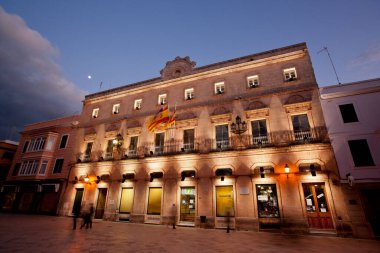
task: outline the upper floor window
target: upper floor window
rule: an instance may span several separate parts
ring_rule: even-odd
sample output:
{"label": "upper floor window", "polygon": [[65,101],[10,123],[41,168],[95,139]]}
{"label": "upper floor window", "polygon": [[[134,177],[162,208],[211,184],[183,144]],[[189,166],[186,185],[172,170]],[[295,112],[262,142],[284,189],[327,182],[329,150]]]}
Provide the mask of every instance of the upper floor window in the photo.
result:
{"label": "upper floor window", "polygon": [[114,114],[118,114],[120,109],[120,104],[114,104],[113,106],[112,113]]}
{"label": "upper floor window", "polygon": [[19,175],[35,175],[37,171],[38,162],[35,160],[27,160],[29,161],[24,161],[22,162],[20,170]]}
{"label": "upper floor window", "polygon": [[90,160],[91,156],[92,146],[93,146],[93,142],[88,142],[86,146],[86,148],[84,156],[84,160]]}
{"label": "upper floor window", "polygon": [[192,100],[194,97],[194,88],[189,88],[191,89],[186,89],[185,92],[185,100]]}
{"label": "upper floor window", "polygon": [[225,91],[225,86],[224,82],[218,82],[214,84],[215,94],[223,94]]}
{"label": "upper floor window", "polygon": [[284,80],[287,81],[292,81],[297,79],[297,75],[296,70],[293,66],[293,68],[284,69],[283,72],[284,76]]}
{"label": "upper floor window", "polygon": [[344,123],[358,122],[359,121],[353,104],[341,104],[343,105],[339,105],[339,107],[343,120]]}
{"label": "upper floor window", "polygon": [[255,76],[251,76],[247,77],[247,83],[249,88],[254,88],[259,86],[259,80],[258,75],[253,75]]}
{"label": "upper floor window", "polygon": [[128,153],[128,155],[133,156],[135,156],[137,153],[138,137],[139,136],[134,136],[130,137],[130,143]]}
{"label": "upper floor window", "polygon": [[251,122],[252,132],[253,143],[256,144],[264,144],[268,143],[267,130],[266,120],[264,119],[262,120],[256,120]]}
{"label": "upper floor window", "polygon": [[35,151],[43,150],[45,145],[46,139],[45,137],[39,137],[41,138],[36,138],[31,140],[29,145],[28,146],[27,150],[28,152]]}
{"label": "upper floor window", "polygon": [[111,159],[113,156],[113,146],[114,148],[113,141],[115,140],[111,139],[107,141],[107,145],[106,154],[105,153],[106,157],[104,158],[108,159]]}
{"label": "upper floor window", "polygon": [[94,110],[93,108],[92,114],[92,118],[97,118],[99,115],[99,108],[95,108]]}
{"label": "upper floor window", "polygon": [[366,139],[359,139],[357,140],[349,140],[348,142],[351,153],[355,166],[356,167],[371,166],[375,166],[372,156]]}
{"label": "upper floor window", "polygon": [[53,174],[61,173],[64,161],[64,159],[62,158],[58,158],[57,160],[56,158],[55,164],[53,170]]}
{"label": "upper floor window", "polygon": [[62,149],[66,148],[67,143],[68,139],[68,135],[63,135],[61,138],[61,140],[59,148]]}
{"label": "upper floor window", "polygon": [[142,103],[142,99],[138,99],[134,101],[134,109],[136,110],[140,110],[141,108]]}
{"label": "upper floor window", "polygon": [[48,163],[48,161],[47,160],[43,160],[41,163],[39,171],[40,176],[41,175],[45,175],[46,170]]}
{"label": "upper floor window", "polygon": [[312,137],[311,134],[310,127],[308,119],[307,114],[303,114],[299,115],[294,115],[291,117],[292,119],[293,128],[295,140],[298,141],[307,140],[311,138]]}
{"label": "upper floor window", "polygon": [[194,129],[187,129],[183,131],[185,132],[184,133],[183,138],[184,151],[187,151],[194,150]]}
{"label": "upper floor window", "polygon": [[165,105],[167,102],[167,94],[160,94],[158,97],[158,104],[163,105]]}
{"label": "upper floor window", "polygon": [[220,149],[224,149],[228,148],[229,144],[229,135],[228,124],[224,124],[226,125],[218,125],[215,127],[216,137],[216,148]]}
{"label": "upper floor window", "polygon": [[164,142],[165,134],[163,133],[156,133],[155,138],[155,153],[156,153],[160,154],[163,153],[164,149]]}
{"label": "upper floor window", "polygon": [[17,176],[19,173],[21,165],[21,163],[16,163],[12,172],[12,176]]}
{"label": "upper floor window", "polygon": [[25,141],[23,148],[22,153],[25,153],[27,150],[29,145],[29,141]]}

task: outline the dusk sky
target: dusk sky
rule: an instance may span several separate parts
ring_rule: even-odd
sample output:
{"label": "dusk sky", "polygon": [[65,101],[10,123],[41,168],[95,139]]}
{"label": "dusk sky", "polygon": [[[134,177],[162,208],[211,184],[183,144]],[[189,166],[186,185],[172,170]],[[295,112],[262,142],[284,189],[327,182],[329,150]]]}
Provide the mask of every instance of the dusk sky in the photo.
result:
{"label": "dusk sky", "polygon": [[380,77],[380,0],[347,0],[313,1],[309,0],[225,1],[115,1],[85,0],[79,1],[67,0],[63,1],[41,0],[32,1],[6,0],[0,3],[0,139],[19,139],[18,132],[22,131],[23,125],[80,113],[84,95],[100,91],[100,82],[103,90],[157,77],[167,61],[172,60],[177,56],[188,56],[200,66],[303,42],[307,42],[319,86],[338,84],[327,54],[317,52],[327,45],[340,80],[344,83]]}

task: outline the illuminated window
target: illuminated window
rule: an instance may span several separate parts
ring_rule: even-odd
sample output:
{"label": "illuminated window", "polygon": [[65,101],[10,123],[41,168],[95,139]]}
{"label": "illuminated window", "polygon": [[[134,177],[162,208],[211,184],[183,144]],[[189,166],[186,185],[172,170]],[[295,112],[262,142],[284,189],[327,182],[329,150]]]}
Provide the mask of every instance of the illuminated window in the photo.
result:
{"label": "illuminated window", "polygon": [[131,156],[136,156],[137,154],[138,137],[139,136],[134,136],[130,137],[130,142],[128,151],[128,155]]}
{"label": "illuminated window", "polygon": [[249,88],[254,88],[259,86],[259,80],[258,75],[253,75],[255,76],[251,76],[247,77],[247,83]]}
{"label": "illuminated window", "polygon": [[231,186],[216,186],[216,216],[219,217],[231,217],[235,216],[234,211],[234,198],[233,187]]}
{"label": "illuminated window", "polygon": [[158,104],[163,105],[165,105],[167,102],[167,94],[160,94],[158,97]]}
{"label": "illuminated window", "polygon": [[283,72],[284,76],[284,80],[287,81],[292,81],[297,79],[296,69],[294,67],[292,68],[284,69]]}
{"label": "illuminated window", "polygon": [[273,217],[276,218],[280,217],[279,215],[279,211],[277,195],[276,186],[275,184],[265,184],[263,185],[256,185],[257,198],[258,208],[259,217],[262,218],[269,218]]}
{"label": "illuminated window", "polygon": [[256,144],[264,144],[268,143],[267,131],[266,120],[264,119],[262,120],[256,120],[251,122],[252,132],[253,143]]}
{"label": "illuminated window", "polygon": [[120,207],[119,212],[122,213],[130,213],[132,212],[133,198],[133,188],[122,188],[121,198],[120,203]]}
{"label": "illuminated window", "polygon": [[162,154],[164,150],[164,142],[165,134],[163,133],[156,133],[155,138],[155,153],[158,154]]}
{"label": "illuminated window", "polygon": [[97,118],[99,115],[99,108],[95,108],[94,110],[93,108],[92,114],[92,118]]}
{"label": "illuminated window", "polygon": [[162,188],[160,187],[156,187],[152,188],[149,188],[149,194],[148,203],[147,214],[158,215],[162,214],[161,213],[161,204],[162,192]]}
{"label": "illuminated window", "polygon": [[140,110],[141,108],[142,103],[142,99],[138,99],[134,101],[134,109],[136,110]]}
{"label": "illuminated window", "polygon": [[189,151],[194,150],[194,129],[188,129],[184,130],[183,140],[184,146],[184,151]]}
{"label": "illuminated window", "polygon": [[86,146],[85,154],[84,155],[84,159],[85,161],[89,161],[91,157],[91,153],[93,144],[93,142],[88,142]]}
{"label": "illuminated window", "polygon": [[114,104],[113,106],[112,113],[114,114],[118,114],[120,109],[120,104]]}
{"label": "illuminated window", "polygon": [[215,92],[215,94],[223,94],[225,91],[225,86],[224,82],[218,82],[214,84]]}
{"label": "illuminated window", "polygon": [[229,146],[229,136],[228,125],[226,124],[224,125],[219,125],[215,126],[216,136],[216,148],[219,149],[227,149]]}
{"label": "illuminated window", "polygon": [[308,119],[307,114],[302,114],[300,115],[295,115],[291,116],[293,126],[294,136],[296,141],[300,141],[309,139],[312,137],[311,134],[310,127]]}
{"label": "illuminated window", "polygon": [[186,89],[185,92],[185,100],[192,100],[194,97],[194,88],[189,88],[191,89]]}

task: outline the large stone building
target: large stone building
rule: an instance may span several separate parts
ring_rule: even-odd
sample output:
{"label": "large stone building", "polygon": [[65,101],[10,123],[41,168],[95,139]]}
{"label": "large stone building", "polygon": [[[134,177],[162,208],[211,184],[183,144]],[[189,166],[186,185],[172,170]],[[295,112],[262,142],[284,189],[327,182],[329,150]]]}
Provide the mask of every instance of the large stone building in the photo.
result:
{"label": "large stone building", "polygon": [[78,124],[78,116],[74,115],[69,117],[27,125],[21,134],[20,143],[13,161],[12,168],[1,190],[1,211],[47,214],[56,215],[58,211],[60,200],[68,184],[67,180],[71,167],[71,162],[75,161],[72,150],[76,142],[76,130],[75,125]]}
{"label": "large stone building", "polygon": [[380,78],[352,83],[324,87],[320,89],[321,97],[321,102],[329,134],[339,169],[342,180],[342,189],[347,197],[345,201],[348,205],[348,211],[355,226],[361,229],[366,229],[367,221],[361,214],[364,207],[367,218],[372,227],[374,235],[380,237],[380,123],[380,113],[377,109],[380,105]]}
{"label": "large stone building", "polygon": [[[62,202],[61,215],[70,215],[77,208],[95,204],[95,218],[146,223],[170,223],[174,217],[176,223],[182,225],[222,228],[227,226],[227,221],[236,229],[256,230],[269,228],[292,232],[356,233],[344,203],[334,156],[327,134],[319,100],[318,88],[306,44],[303,43],[200,67],[196,67],[189,57],[175,59],[166,63],[160,77],[89,95],[85,98],[77,129],[76,163],[72,169],[67,190]],[[175,113],[175,124],[167,128],[153,128],[149,132],[147,125],[154,114],[159,118],[167,114],[165,106],[169,106],[170,114]]]}
{"label": "large stone building", "polygon": [[2,186],[11,167],[12,162],[18,146],[18,142],[16,142],[8,140],[1,140],[0,143],[0,187]]}

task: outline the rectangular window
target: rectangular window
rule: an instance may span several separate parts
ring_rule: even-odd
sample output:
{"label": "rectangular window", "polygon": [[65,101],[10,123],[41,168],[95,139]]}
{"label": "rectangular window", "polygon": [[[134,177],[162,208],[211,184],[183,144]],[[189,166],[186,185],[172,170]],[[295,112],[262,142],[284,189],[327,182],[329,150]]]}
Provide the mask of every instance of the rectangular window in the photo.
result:
{"label": "rectangular window", "polygon": [[180,214],[180,221],[187,222],[194,222],[195,218],[195,203],[196,199],[195,194],[195,188],[193,187],[182,187],[181,190]]}
{"label": "rectangular window", "polygon": [[142,103],[142,99],[138,99],[134,101],[134,109],[136,110],[140,110],[141,108]]}
{"label": "rectangular window", "polygon": [[130,143],[128,153],[128,155],[133,156],[137,155],[137,150],[138,140],[138,136],[134,136],[130,137]]}
{"label": "rectangular window", "polygon": [[252,132],[253,143],[256,144],[264,144],[268,143],[267,130],[266,121],[265,119],[263,120],[256,120],[251,122]]}
{"label": "rectangular window", "polygon": [[21,163],[16,163],[12,172],[12,176],[17,176],[19,173],[21,165]]}
{"label": "rectangular window", "polygon": [[62,149],[66,148],[68,137],[68,135],[63,135],[61,139],[60,145],[59,148]]}
{"label": "rectangular window", "polygon": [[104,158],[108,159],[111,159],[113,156],[113,140],[111,139],[112,140],[108,140],[107,142],[106,157]]}
{"label": "rectangular window", "polygon": [[130,213],[132,212],[133,198],[133,188],[122,188],[121,198],[120,203],[120,208],[119,212],[122,213]]}
{"label": "rectangular window", "polygon": [[94,110],[93,108],[92,114],[92,118],[97,118],[99,115],[99,108],[95,108]]}
{"label": "rectangular window", "polygon": [[278,218],[280,217],[279,212],[278,201],[277,196],[276,185],[274,184],[266,184],[262,185],[256,185],[257,199],[259,217],[262,218]]}
{"label": "rectangular window", "polygon": [[148,203],[147,214],[160,215],[161,213],[161,204],[162,192],[162,188],[158,187],[156,188],[149,188],[149,194]]}
{"label": "rectangular window", "polygon": [[184,141],[184,151],[189,151],[194,150],[194,129],[188,129],[184,130],[183,143]]}
{"label": "rectangular window", "polygon": [[39,171],[40,176],[41,175],[45,175],[46,170],[48,162],[49,161],[43,160],[41,163]]}
{"label": "rectangular window", "polygon": [[51,135],[48,139],[46,147],[47,152],[48,151],[53,151],[53,149],[56,139],[56,137],[52,136]]}
{"label": "rectangular window", "polygon": [[165,105],[167,102],[167,94],[160,94],[158,97],[158,104],[163,105]]}
{"label": "rectangular window", "polygon": [[287,81],[292,81],[297,79],[296,69],[294,67],[292,68],[284,69],[283,72],[284,76],[284,80]]}
{"label": "rectangular window", "polygon": [[194,88],[189,88],[191,89],[186,89],[185,92],[185,100],[192,100],[194,97]]}
{"label": "rectangular window", "polygon": [[27,150],[29,145],[29,141],[26,141],[24,144],[22,153],[25,153]]}
{"label": "rectangular window", "polygon": [[234,199],[233,186],[216,186],[216,216],[219,217],[233,217],[234,215]]}
{"label": "rectangular window", "polygon": [[225,125],[219,125],[215,127],[216,131],[216,148],[220,149],[224,149],[228,148],[229,144],[229,135],[228,126],[227,124]]}
{"label": "rectangular window", "polygon": [[30,145],[28,145],[27,150],[28,152],[37,151],[43,150],[45,145],[46,139],[45,137],[40,137],[31,140]]}
{"label": "rectangular window", "polygon": [[121,104],[114,104],[113,106],[112,113],[114,114],[118,114],[119,113],[120,105]]}
{"label": "rectangular window", "polygon": [[86,146],[86,148],[84,156],[84,160],[90,160],[91,156],[92,146],[93,146],[93,142],[88,142]]}
{"label": "rectangular window", "polygon": [[57,158],[59,159],[56,159],[53,171],[53,174],[61,173],[64,161],[65,160],[61,158]]}
{"label": "rectangular window", "polygon": [[311,135],[310,126],[308,120],[307,114],[303,114],[299,115],[294,115],[291,117],[292,119],[293,128],[295,140],[298,141],[307,140],[311,138],[312,137]]}
{"label": "rectangular window", "polygon": [[155,136],[155,153],[160,154],[162,154],[164,150],[164,140],[165,134],[163,133],[157,133]]}
{"label": "rectangular window", "polygon": [[36,160],[30,160],[26,161],[23,161],[21,165],[21,171],[20,169],[19,175],[35,175],[37,171],[38,163]]}
{"label": "rectangular window", "polygon": [[353,104],[342,104],[344,105],[339,105],[339,107],[343,120],[344,123],[358,122],[359,121]]}
{"label": "rectangular window", "polygon": [[215,92],[215,94],[223,94],[225,91],[225,86],[224,82],[218,82],[214,84]]}
{"label": "rectangular window", "polygon": [[255,88],[259,86],[259,80],[258,75],[253,75],[255,76],[251,76],[247,77],[247,83],[249,88]]}
{"label": "rectangular window", "polygon": [[349,140],[348,142],[351,153],[355,166],[356,167],[371,166],[375,166],[372,156],[366,139],[360,139],[358,140]]}

